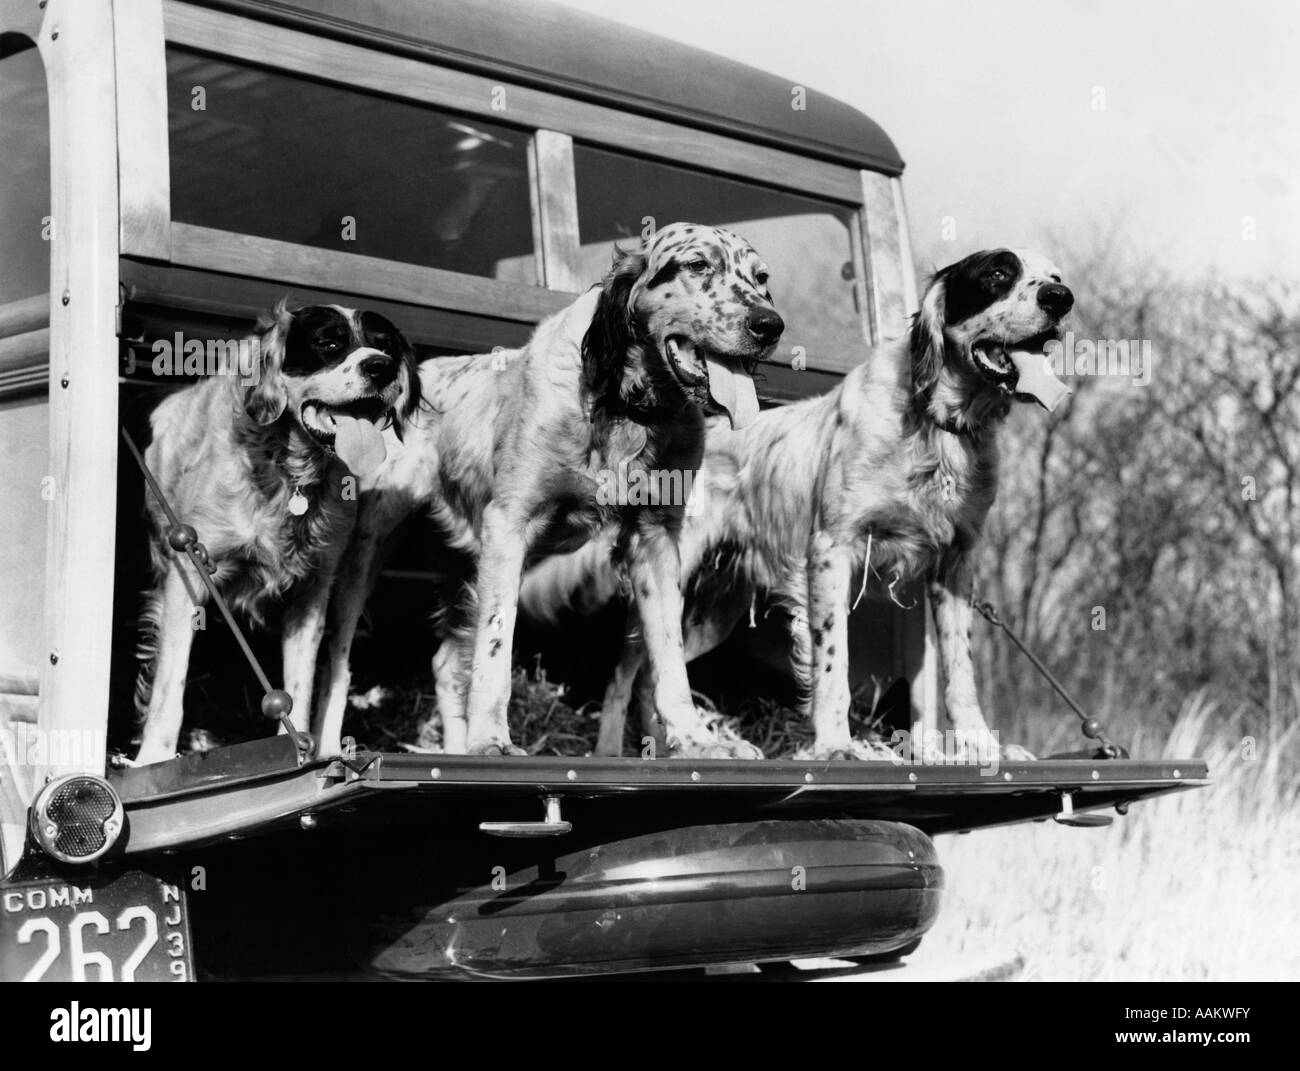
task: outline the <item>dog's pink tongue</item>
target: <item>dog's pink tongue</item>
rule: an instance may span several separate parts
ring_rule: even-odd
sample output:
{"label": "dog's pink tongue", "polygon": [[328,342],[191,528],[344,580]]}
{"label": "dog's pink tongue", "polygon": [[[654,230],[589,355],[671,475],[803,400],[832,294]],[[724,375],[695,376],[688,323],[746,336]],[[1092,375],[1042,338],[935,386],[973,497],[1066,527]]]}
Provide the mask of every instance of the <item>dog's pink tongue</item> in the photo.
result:
{"label": "dog's pink tongue", "polygon": [[354,475],[363,476],[379,467],[386,458],[387,452],[382,433],[374,423],[335,411],[333,415],[336,425],[335,452]]}
{"label": "dog's pink tongue", "polygon": [[709,375],[709,390],[712,400],[726,412],[735,430],[745,427],[758,417],[760,411],[753,380],[743,369],[738,371],[714,359],[706,359]]}
{"label": "dog's pink tongue", "polygon": [[1059,380],[1051,368],[1048,359],[1044,354],[1021,350],[1013,350],[1008,354],[1018,373],[1015,389],[1016,393],[1031,396],[1050,413],[1072,390]]}

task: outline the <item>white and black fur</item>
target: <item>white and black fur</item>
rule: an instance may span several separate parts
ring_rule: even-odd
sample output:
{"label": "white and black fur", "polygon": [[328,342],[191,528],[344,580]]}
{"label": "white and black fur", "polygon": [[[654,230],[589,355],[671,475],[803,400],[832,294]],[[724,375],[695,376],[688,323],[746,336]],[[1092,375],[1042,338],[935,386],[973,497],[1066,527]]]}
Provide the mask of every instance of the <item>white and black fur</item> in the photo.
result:
{"label": "white and black fur", "polygon": [[[254,375],[212,375],[167,397],[151,415],[152,440],[144,457],[181,522],[193,527],[206,550],[214,581],[234,611],[257,625],[276,604],[283,604],[283,685],[293,699],[293,724],[307,729],[315,662],[332,581],[355,521],[358,497],[345,482],[350,472],[334,452],[334,412],[400,431],[421,401],[414,352],[400,331],[379,314],[331,305],[289,309],[283,301],[257,325]],[[168,518],[151,492],[146,492],[154,583],[141,618],[141,670],[135,698],[145,724],[136,763],[160,762],[175,755],[183,719],[183,697],[194,631],[194,611],[208,600],[208,591],[186,555],[170,548]],[[307,509],[297,516],[289,508],[296,493]]]}
{"label": "white and black fur", "polygon": [[[1017,371],[1007,355],[1009,350],[1041,351],[1074,302],[1053,263],[1037,253],[1002,249],[976,253],[935,273],[907,336],[879,345],[830,393],[766,412],[743,430],[712,424],[680,543],[685,590],[683,634],[687,660],[706,654],[728,636],[761,588],[792,609],[792,664],[805,690],[815,733],[815,758],[852,757],[847,616],[865,567],[889,586],[920,577],[927,578],[944,674],[947,717],[986,753],[993,743],[978,703],[970,653],[972,557],[997,488],[996,433],[1015,395]],[[520,609],[535,618],[554,620],[563,609],[583,612],[614,597],[619,589],[605,540],[573,554],[549,560],[528,573],[521,590]],[[626,709],[643,662],[634,634],[606,694],[598,752],[620,754]]]}
{"label": "white and black fur", "polygon": [[333,606],[321,752],[336,753],[347,700],[350,642],[393,530],[407,515],[426,510],[435,524],[435,557],[446,579],[439,619],[442,641],[433,660],[444,747],[448,752],[487,755],[519,754],[506,721],[518,583],[527,562],[576,548],[608,527],[616,532],[615,549],[627,566],[657,683],[651,705],[668,754],[710,757],[760,757],[748,744],[716,737],[692,702],[682,656],[680,581],[677,542],[685,503],[665,501],[641,507],[602,500],[601,478],[615,472],[695,472],[704,447],[706,411],[722,408],[739,424],[748,418],[722,401],[753,393],[750,366],[769,356],[784,327],[767,287],[767,271],[757,252],[740,236],[719,228],[675,222],[651,234],[636,249],[618,250],[605,281],[541,324],[522,350],[425,361],[419,369],[429,408],[415,419],[402,449],[365,483],[362,515]]}

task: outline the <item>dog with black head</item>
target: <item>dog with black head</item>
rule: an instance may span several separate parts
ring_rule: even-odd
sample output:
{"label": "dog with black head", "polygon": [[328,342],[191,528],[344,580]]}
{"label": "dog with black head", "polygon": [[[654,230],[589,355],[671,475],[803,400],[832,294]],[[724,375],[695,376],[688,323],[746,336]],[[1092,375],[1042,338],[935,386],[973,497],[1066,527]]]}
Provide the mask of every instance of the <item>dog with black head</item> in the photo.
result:
{"label": "dog with black head", "polygon": [[[329,592],[357,515],[356,479],[382,462],[421,403],[415,352],[399,330],[378,313],[330,305],[291,309],[282,301],[248,341],[253,358],[248,367],[230,368],[178,390],[158,405],[151,416],[152,439],[144,458],[181,522],[193,529],[207,553],[207,569],[232,610],[260,626],[272,609],[282,609],[283,680],[292,701],[294,725],[308,730],[316,656],[322,638]],[[143,612],[136,703],[144,722],[137,762],[143,765],[175,756],[184,717],[183,698],[195,628],[195,613],[208,599],[207,589],[187,555],[172,544],[169,519],[152,494],[146,494],[154,581]]]}

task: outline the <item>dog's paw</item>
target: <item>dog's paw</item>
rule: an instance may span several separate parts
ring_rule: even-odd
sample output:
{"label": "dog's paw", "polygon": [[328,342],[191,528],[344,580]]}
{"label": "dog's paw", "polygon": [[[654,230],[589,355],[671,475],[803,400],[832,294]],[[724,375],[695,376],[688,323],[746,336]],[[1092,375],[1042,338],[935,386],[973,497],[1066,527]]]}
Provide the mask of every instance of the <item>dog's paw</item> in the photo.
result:
{"label": "dog's paw", "polygon": [[896,765],[902,761],[899,755],[884,742],[860,738],[853,738],[846,744],[835,744],[819,745],[815,742],[800,749],[791,757],[797,761],[888,761]]}
{"label": "dog's paw", "polygon": [[1000,751],[1001,759],[1007,762],[1030,762],[1037,761],[1037,757],[1025,748],[1014,744],[1001,745]]}
{"label": "dog's paw", "polygon": [[799,748],[792,757],[795,761],[814,762],[853,761],[859,758],[851,744],[837,745],[817,745],[816,743]]}
{"label": "dog's paw", "polygon": [[668,756],[674,758],[762,760],[764,756],[758,748],[731,732],[723,730],[715,734],[709,733],[671,736],[667,742]]}
{"label": "dog's paw", "polygon": [[178,757],[178,753],[174,748],[170,750],[155,748],[147,748],[141,747],[134,760],[130,760],[133,767],[139,767],[168,762]]}
{"label": "dog's paw", "polygon": [[526,750],[511,743],[507,740],[488,740],[469,745],[467,752],[470,756],[489,757],[525,756],[528,754]]}

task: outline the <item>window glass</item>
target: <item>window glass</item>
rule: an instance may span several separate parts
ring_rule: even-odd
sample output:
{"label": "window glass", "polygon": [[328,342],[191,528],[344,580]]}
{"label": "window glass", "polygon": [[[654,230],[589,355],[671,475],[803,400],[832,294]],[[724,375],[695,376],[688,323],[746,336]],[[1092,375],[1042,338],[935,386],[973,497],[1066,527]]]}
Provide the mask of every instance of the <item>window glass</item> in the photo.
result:
{"label": "window glass", "polygon": [[44,70],[40,55],[29,39],[15,35],[0,35],[0,305],[49,292],[49,257],[48,222],[50,199],[48,102]]}
{"label": "window glass", "polygon": [[167,58],[173,220],[300,244],[529,284],[537,283],[532,231],[527,154],[529,134],[499,124],[170,47]]}
{"label": "window glass", "polygon": [[778,356],[790,361],[794,346],[804,346],[809,361],[836,364],[854,363],[864,342],[854,294],[850,229],[856,217],[852,209],[833,203],[578,144],[575,150],[582,280],[594,282],[609,268],[612,242],[634,244],[650,216],[660,225],[681,220],[731,228],[749,241],[769,265],[774,302],[788,325]]}

